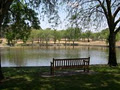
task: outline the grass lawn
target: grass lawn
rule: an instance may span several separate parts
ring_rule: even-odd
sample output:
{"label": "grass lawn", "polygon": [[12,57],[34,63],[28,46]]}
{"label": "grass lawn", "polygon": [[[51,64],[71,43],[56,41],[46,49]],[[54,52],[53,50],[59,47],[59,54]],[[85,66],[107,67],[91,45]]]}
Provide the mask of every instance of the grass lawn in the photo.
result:
{"label": "grass lawn", "polygon": [[2,70],[4,74],[5,78],[4,80],[0,82],[0,90],[120,90],[120,66],[116,67],[102,66],[98,65],[100,66],[95,65],[97,66],[91,66],[89,70],[95,73],[81,73],[73,75],[53,76],[55,77],[42,77],[41,74],[44,73],[48,73],[50,72],[50,68],[48,67],[43,67],[37,68],[39,67],[31,68],[2,68]]}

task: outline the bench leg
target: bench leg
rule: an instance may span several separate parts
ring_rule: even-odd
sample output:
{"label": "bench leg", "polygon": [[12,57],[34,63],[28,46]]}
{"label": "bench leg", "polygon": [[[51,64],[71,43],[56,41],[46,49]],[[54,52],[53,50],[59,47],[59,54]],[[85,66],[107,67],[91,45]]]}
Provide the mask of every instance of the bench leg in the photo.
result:
{"label": "bench leg", "polygon": [[89,72],[89,66],[88,66],[84,68],[84,72]]}
{"label": "bench leg", "polygon": [[89,72],[89,66],[85,67],[84,68],[84,72]]}
{"label": "bench leg", "polygon": [[51,73],[49,74],[54,75],[54,68],[51,67]]}
{"label": "bench leg", "polygon": [[52,75],[54,75],[54,69],[52,61],[51,63],[51,67],[50,70],[51,68],[50,73]]}
{"label": "bench leg", "polygon": [[87,72],[89,72],[89,65],[87,68]]}
{"label": "bench leg", "polygon": [[84,68],[84,73],[86,70],[84,66]]}
{"label": "bench leg", "polygon": [[50,74],[52,75],[53,74],[52,70],[52,66],[50,69]]}
{"label": "bench leg", "polygon": [[49,71],[51,71],[51,75],[53,75],[53,68],[51,66],[51,70]]}

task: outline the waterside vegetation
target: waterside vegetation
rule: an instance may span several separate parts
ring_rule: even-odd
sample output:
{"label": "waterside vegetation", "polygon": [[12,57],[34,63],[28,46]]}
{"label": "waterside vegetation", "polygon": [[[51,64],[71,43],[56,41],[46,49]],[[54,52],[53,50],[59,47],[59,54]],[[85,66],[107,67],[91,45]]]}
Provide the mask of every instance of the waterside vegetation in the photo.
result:
{"label": "waterside vegetation", "polygon": [[[16,46],[14,45],[24,46],[22,45],[27,46],[35,46],[33,45],[44,46],[59,45],[63,45],[67,46],[68,45],[77,46],[79,42],[85,42],[98,41],[102,41],[106,42],[107,45],[108,41],[108,38],[109,34],[108,29],[105,29],[99,32],[92,32],[91,30],[87,30],[83,32],[81,29],[82,28],[69,28],[65,30],[52,30],[49,28],[48,28],[44,30],[40,29],[36,29],[38,30],[34,29],[30,30],[29,36],[27,33],[27,38],[22,38],[18,36],[21,36],[21,33],[18,33],[15,37],[11,36],[14,35],[15,32],[7,33],[3,35],[3,39],[4,38],[8,39],[4,42],[3,41],[4,46],[6,44],[10,46]],[[116,41],[119,41],[120,39],[120,34],[119,32],[116,38]],[[12,34],[13,35],[8,35],[11,34],[11,33],[14,33]]]}

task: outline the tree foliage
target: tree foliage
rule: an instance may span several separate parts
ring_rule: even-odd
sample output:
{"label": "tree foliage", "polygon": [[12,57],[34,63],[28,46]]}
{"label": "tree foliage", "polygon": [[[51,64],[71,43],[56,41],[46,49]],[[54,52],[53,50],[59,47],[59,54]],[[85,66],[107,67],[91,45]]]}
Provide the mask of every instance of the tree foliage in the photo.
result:
{"label": "tree foliage", "polygon": [[8,11],[3,20],[2,27],[3,31],[4,29],[5,36],[8,40],[9,44],[8,42],[9,45],[11,41],[11,44],[13,40],[21,39],[25,42],[26,42],[30,33],[30,29],[31,27],[37,29],[41,28],[40,27],[39,24],[40,24],[39,20],[37,16],[38,15],[34,10],[30,8],[25,4],[22,2],[17,1],[19,0],[15,0],[10,7],[9,11]]}
{"label": "tree foliage", "polygon": [[73,39],[76,40],[80,39],[81,31],[81,29],[79,28],[68,28],[66,31],[67,34],[66,34],[69,39]]}

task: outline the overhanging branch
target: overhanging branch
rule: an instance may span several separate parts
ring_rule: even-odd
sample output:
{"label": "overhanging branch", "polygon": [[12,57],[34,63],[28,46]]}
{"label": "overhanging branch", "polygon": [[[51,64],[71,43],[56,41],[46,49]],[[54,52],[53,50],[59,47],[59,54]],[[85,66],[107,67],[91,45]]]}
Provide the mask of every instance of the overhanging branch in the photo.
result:
{"label": "overhanging branch", "polygon": [[111,6],[112,7],[113,7],[117,0],[114,0],[114,1]]}
{"label": "overhanging branch", "polygon": [[115,25],[116,26],[120,21],[120,16],[118,20],[116,20]]}
{"label": "overhanging branch", "polygon": [[4,16],[8,10],[13,1],[14,0],[6,0],[4,1],[2,0],[0,4],[0,12],[1,10],[0,15],[0,26],[3,20]]}
{"label": "overhanging branch", "polygon": [[120,10],[120,5],[116,10],[113,15],[114,17],[114,19]]}
{"label": "overhanging branch", "polygon": [[[107,19],[108,21],[108,14],[106,9],[102,2],[99,0],[97,0],[101,6]],[[103,0],[103,1],[104,1],[105,0]]]}

